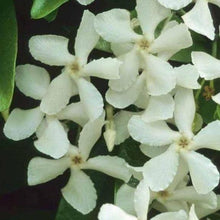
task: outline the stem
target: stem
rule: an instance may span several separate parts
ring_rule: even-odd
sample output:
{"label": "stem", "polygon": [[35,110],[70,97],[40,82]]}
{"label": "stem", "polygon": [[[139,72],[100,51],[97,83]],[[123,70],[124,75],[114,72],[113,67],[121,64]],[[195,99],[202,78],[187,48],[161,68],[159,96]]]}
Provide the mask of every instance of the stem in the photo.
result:
{"label": "stem", "polygon": [[[217,52],[218,46],[217,42],[218,40],[218,36],[216,35],[215,39],[212,45],[212,56],[216,58],[217,58]],[[210,80],[209,86],[213,89],[214,89],[214,80]]]}
{"label": "stem", "polygon": [[201,88],[197,91],[195,96],[195,100],[199,100],[198,99],[201,93],[203,87],[205,83],[205,79],[202,80],[200,86],[201,84]]}
{"label": "stem", "polygon": [[187,14],[185,13],[187,12],[182,9],[181,8],[178,12],[179,15],[182,16],[185,14]]}
{"label": "stem", "polygon": [[113,120],[113,114],[114,110],[113,106],[112,106],[108,104],[107,104],[105,109],[106,109],[107,120],[109,121]]}
{"label": "stem", "polygon": [[167,17],[163,25],[163,27],[161,31],[162,32],[166,26],[172,18],[173,16],[173,12],[170,12],[172,13],[168,16],[170,17]]}

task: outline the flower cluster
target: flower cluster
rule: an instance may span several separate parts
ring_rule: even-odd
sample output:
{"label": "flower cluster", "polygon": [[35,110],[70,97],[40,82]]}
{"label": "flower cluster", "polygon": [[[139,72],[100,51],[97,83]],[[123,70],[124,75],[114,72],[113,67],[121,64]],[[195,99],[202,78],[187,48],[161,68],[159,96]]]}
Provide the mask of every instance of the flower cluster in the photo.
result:
{"label": "flower cluster", "polygon": [[[149,205],[161,213],[151,220],[196,220],[213,213],[220,208],[220,198],[212,191],[219,184],[219,174],[218,170],[211,160],[198,151],[203,148],[220,151],[220,121],[216,120],[205,125],[197,111],[195,99],[195,90],[200,91],[203,85],[198,82],[199,78],[206,80],[212,80],[220,78],[220,60],[204,52],[197,51],[191,52],[192,62],[175,67],[169,62],[170,58],[178,52],[193,45],[190,29],[208,37],[214,41],[215,31],[207,0],[197,0],[192,9],[182,16],[182,22],[175,20],[172,10],[178,10],[190,4],[193,0],[136,0],[136,15],[132,17],[129,11],[122,9],[114,9],[95,15],[85,9],[75,40],[75,56],[68,51],[68,39],[62,36],[52,35],[33,36],[29,42],[30,52],[34,59],[50,66],[63,66],[61,73],[51,81],[48,73],[44,68],[28,64],[17,66],[16,73],[16,84],[19,90],[27,96],[40,101],[40,105],[30,110],[14,109],[11,113],[4,127],[4,132],[7,137],[16,141],[27,138],[34,134],[38,138],[33,142],[36,149],[51,158],[35,157],[28,164],[28,185],[34,185],[44,183],[53,179],[62,174],[65,170],[70,169],[70,177],[68,182],[62,190],[62,195],[69,204],[83,214],[91,212],[96,206],[97,194],[93,183],[90,178],[83,170],[96,170],[123,181],[115,196],[115,204],[104,204],[101,208],[98,216],[98,220],[146,220],[149,212]],[[99,155],[91,158],[90,152],[103,133],[107,149],[112,152],[115,145],[121,145],[129,136],[140,144],[140,151],[150,159],[141,167],[132,167],[120,156]],[[89,60],[89,55],[96,46],[100,38],[110,44],[112,52],[111,57]],[[108,89],[105,96],[107,102],[105,110],[102,95],[92,82],[90,77],[96,77],[108,80]],[[68,136],[69,127],[67,122],[78,124],[80,132],[74,146]],[[216,95],[211,94],[213,101],[220,104],[220,92]],[[134,187],[129,184],[130,179],[135,179],[139,183]],[[208,1],[219,6],[220,2],[216,0]],[[76,102],[71,97],[78,97],[80,101]],[[84,5],[92,1],[79,1]]]}

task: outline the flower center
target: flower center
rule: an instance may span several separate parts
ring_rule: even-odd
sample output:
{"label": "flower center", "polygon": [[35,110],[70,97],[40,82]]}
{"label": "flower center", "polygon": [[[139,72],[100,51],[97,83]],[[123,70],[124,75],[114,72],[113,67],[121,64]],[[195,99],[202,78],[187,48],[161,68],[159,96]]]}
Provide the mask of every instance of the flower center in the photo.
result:
{"label": "flower center", "polygon": [[73,74],[77,74],[80,70],[80,66],[77,61],[74,61],[70,66],[71,73]]}
{"label": "flower center", "polygon": [[71,158],[73,165],[79,166],[77,165],[79,165],[83,162],[82,158],[79,156],[74,156]]}
{"label": "flower center", "polygon": [[150,45],[149,41],[148,41],[144,38],[142,39],[141,40],[137,42],[138,47],[142,50],[147,51]]}
{"label": "flower center", "polygon": [[156,194],[162,199],[167,199],[170,195],[171,194],[167,191],[166,190],[162,191],[160,191]]}
{"label": "flower center", "polygon": [[190,139],[189,139],[184,136],[182,136],[177,142],[177,150],[188,150],[186,151],[190,150],[192,144]]}

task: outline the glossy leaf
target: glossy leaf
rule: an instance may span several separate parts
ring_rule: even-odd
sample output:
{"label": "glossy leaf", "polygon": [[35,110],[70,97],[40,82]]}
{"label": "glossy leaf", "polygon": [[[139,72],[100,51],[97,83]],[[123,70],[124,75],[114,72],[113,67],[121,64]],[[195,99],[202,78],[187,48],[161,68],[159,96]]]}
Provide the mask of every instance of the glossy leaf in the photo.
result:
{"label": "glossy leaf", "polygon": [[46,16],[55,10],[63,4],[69,0],[34,0],[31,10],[31,17],[34,19],[38,19],[42,18]]}
{"label": "glossy leaf", "polygon": [[14,87],[15,64],[16,60],[17,50],[17,24],[16,19],[13,2],[12,0],[9,0],[5,1],[0,1],[0,46],[1,44],[0,53],[0,108],[0,112],[7,110],[10,106],[12,99]]}

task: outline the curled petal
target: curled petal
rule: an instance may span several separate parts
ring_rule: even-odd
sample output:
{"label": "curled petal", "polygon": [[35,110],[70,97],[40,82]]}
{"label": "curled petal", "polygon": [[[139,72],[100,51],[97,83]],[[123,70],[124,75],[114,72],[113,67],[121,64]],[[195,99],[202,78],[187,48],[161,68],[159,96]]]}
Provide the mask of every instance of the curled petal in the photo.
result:
{"label": "curled petal", "polygon": [[139,35],[134,32],[131,27],[130,19],[130,15],[129,11],[122,9],[113,9],[106,12],[101,13],[96,16],[95,23],[94,23],[96,31],[106,40],[113,43],[122,43],[131,42],[139,38]]}
{"label": "curled petal", "polygon": [[43,68],[36,66],[28,64],[24,65],[20,65],[16,67],[16,76],[15,81],[16,79],[16,85],[23,94],[32,98],[39,100],[41,100],[45,94],[49,86],[50,80],[50,78],[48,72]]}
{"label": "curled petal", "polygon": [[53,179],[62,174],[68,168],[69,168],[71,162],[70,162],[69,158],[65,157],[58,160],[53,160],[39,157],[35,157],[29,162],[28,169],[28,184],[31,185],[35,185],[47,182]]}
{"label": "curled petal", "polygon": [[68,50],[68,39],[64,37],[55,35],[36,35],[38,36],[33,36],[29,41],[29,49],[31,54],[34,58],[35,59],[43,63],[53,66],[64,66],[70,63],[74,60],[74,56],[69,53]]}
{"label": "curled petal", "polygon": [[185,23],[188,27],[194,31],[207,37],[211,40],[214,40],[215,34],[215,29],[213,23],[213,22],[210,11],[208,5],[208,1],[201,0],[197,0],[195,6],[189,12],[182,16],[183,19]]}
{"label": "curled petal", "polygon": [[12,111],[9,116],[9,117],[6,122],[3,129],[5,136],[11,139],[16,141],[24,139],[29,137],[36,131],[42,120],[44,116],[45,115],[41,112],[39,107],[27,110],[22,110],[17,108]]}

